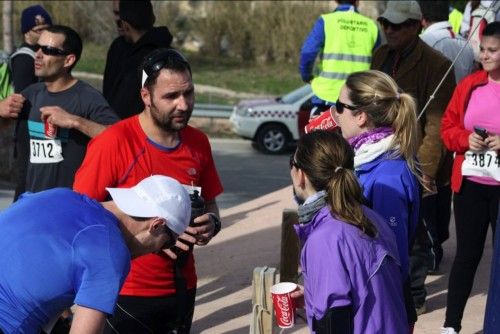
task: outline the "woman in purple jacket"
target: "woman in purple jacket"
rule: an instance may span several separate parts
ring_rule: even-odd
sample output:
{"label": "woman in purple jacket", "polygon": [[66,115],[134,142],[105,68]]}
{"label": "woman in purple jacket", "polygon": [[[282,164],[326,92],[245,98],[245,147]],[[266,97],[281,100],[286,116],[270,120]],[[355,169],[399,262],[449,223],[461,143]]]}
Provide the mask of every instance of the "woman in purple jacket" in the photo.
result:
{"label": "woman in purple jacket", "polygon": [[321,334],[334,333],[374,333],[395,334],[408,333],[409,329],[403,299],[402,279],[394,234],[381,216],[362,204],[363,194],[353,169],[354,161],[354,153],[348,142],[334,132],[317,131],[306,135],[300,139],[297,150],[290,160],[291,175],[295,197],[299,203],[299,223],[296,230],[302,245],[301,264],[304,281],[304,290],[296,291],[293,295],[297,306],[305,305],[309,327],[313,333]]}

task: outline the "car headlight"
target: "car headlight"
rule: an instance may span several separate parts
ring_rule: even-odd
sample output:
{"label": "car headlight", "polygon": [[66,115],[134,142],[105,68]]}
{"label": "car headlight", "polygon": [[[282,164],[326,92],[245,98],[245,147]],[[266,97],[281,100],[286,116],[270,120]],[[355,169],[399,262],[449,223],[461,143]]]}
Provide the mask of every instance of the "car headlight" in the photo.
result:
{"label": "car headlight", "polygon": [[236,113],[237,115],[245,117],[249,117],[253,111],[253,109],[251,108],[244,108],[246,107],[238,109],[237,108]]}

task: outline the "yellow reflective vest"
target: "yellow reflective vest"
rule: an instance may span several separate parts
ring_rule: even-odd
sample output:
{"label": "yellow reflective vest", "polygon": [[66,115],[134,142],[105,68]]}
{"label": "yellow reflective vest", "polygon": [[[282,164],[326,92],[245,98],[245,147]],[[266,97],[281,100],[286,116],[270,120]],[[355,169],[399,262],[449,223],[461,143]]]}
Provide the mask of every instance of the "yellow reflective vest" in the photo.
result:
{"label": "yellow reflective vest", "polygon": [[463,17],[463,14],[455,8],[453,8],[453,9],[449,14],[448,20],[450,24],[452,27],[452,29],[455,34],[459,34],[460,32],[460,28]]}
{"label": "yellow reflective vest", "polygon": [[312,89],[316,96],[325,101],[333,103],[337,100],[341,88],[349,74],[354,72],[366,70],[370,68],[372,52],[378,36],[378,29],[374,21],[354,11],[340,11],[322,15],[324,23],[325,41],[321,56],[320,72],[311,82]]}

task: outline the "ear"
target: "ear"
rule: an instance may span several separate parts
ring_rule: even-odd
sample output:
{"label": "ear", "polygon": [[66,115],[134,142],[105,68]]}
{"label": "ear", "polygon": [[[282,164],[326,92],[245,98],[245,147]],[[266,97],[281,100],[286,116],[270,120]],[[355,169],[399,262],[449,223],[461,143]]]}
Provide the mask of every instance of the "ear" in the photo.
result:
{"label": "ear", "polygon": [[165,224],[165,220],[161,218],[153,218],[148,221],[149,227],[149,233],[155,236],[156,236],[160,235],[164,233],[163,229],[164,229],[163,225]]}
{"label": "ear", "polygon": [[74,54],[70,54],[70,55],[65,56],[64,67],[68,68],[72,66],[76,61],[76,56]]}
{"label": "ear", "polygon": [[369,120],[367,114],[364,112],[359,112],[354,116],[356,121],[356,124],[361,128],[367,127],[369,124]]}
{"label": "ear", "polygon": [[140,92],[143,102],[146,107],[150,107],[152,103],[151,104],[152,97],[150,92],[148,88],[144,87],[142,87]]}
{"label": "ear", "polygon": [[300,168],[297,170],[298,184],[301,188],[305,188],[306,182],[307,177],[303,170]]}

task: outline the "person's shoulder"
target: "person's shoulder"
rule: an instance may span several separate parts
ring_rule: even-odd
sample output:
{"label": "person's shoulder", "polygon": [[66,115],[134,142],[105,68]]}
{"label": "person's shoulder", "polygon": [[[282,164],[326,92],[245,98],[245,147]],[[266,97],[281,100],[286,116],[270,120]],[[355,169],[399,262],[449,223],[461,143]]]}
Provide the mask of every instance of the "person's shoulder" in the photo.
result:
{"label": "person's shoulder", "polygon": [[437,67],[441,67],[443,64],[447,65],[451,65],[451,61],[440,52],[436,50],[419,38],[418,42],[418,46],[422,51],[422,55],[423,57],[427,62],[433,66]]}
{"label": "person's shoulder", "polygon": [[188,125],[182,131],[184,135],[185,136],[190,139],[191,139],[196,142],[196,141],[200,141],[200,140],[208,142],[208,136],[201,130],[192,126]]}
{"label": "person's shoulder", "polygon": [[488,79],[488,74],[486,71],[482,70],[478,70],[463,78],[457,85],[458,90],[470,87],[487,83]]}
{"label": "person's shoulder", "polygon": [[36,82],[38,83],[34,83],[26,87],[21,93],[24,97],[28,99],[31,97],[40,93],[43,93],[47,91],[46,88],[46,86],[44,82]]}
{"label": "person's shoulder", "polygon": [[78,79],[77,82],[74,87],[75,87],[76,91],[77,89],[80,93],[93,94],[91,95],[96,94],[102,96],[102,95],[99,90],[94,87],[88,83],[82,80]]}

